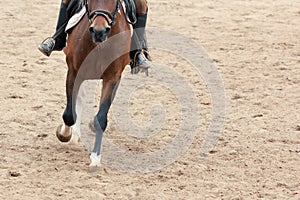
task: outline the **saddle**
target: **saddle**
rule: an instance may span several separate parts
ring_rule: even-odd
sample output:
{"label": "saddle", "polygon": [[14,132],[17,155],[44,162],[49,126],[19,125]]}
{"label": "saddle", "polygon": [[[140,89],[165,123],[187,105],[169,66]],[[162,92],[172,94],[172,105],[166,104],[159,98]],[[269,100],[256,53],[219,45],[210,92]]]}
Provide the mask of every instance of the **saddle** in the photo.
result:
{"label": "saddle", "polygon": [[[68,18],[69,20],[67,26],[66,24],[65,32],[67,32],[68,33],[71,29],[77,25],[82,18],[87,12],[85,8],[84,0],[71,0],[71,1],[68,6],[67,10]],[[133,25],[137,22],[136,13],[136,6],[134,0],[117,0],[120,1],[125,13],[127,22],[132,25]]]}

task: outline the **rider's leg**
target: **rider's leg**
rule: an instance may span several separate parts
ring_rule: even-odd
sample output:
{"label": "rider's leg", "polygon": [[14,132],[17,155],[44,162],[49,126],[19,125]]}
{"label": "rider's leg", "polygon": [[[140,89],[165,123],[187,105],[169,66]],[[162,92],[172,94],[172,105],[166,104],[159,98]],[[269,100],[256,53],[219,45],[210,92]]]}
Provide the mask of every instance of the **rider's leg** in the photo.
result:
{"label": "rider's leg", "polygon": [[147,4],[147,0],[135,0],[137,15],[137,20],[136,24],[133,25],[134,30],[134,34],[132,40],[131,47],[132,51],[130,52],[130,56],[133,61],[131,65],[132,68],[137,67],[147,68],[151,65],[148,59],[147,47],[147,43],[146,39],[145,30],[146,25],[148,8]]}
{"label": "rider's leg", "polygon": [[67,7],[71,0],[62,0],[61,4],[56,28],[56,32],[53,36],[48,38],[42,42],[39,46],[39,50],[44,54],[47,56],[51,56],[50,55],[53,50],[61,50],[65,47],[67,34],[65,32],[65,28],[67,24],[69,15],[68,17]]}

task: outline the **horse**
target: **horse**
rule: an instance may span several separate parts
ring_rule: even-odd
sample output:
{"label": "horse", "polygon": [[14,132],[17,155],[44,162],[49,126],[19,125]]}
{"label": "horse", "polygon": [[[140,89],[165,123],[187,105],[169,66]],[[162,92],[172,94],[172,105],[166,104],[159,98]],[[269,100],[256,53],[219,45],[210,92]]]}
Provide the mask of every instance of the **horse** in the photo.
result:
{"label": "horse", "polygon": [[[82,82],[88,79],[102,79],[102,91],[100,101],[99,109],[92,124],[95,134],[95,141],[93,150],[90,156],[91,162],[90,166],[96,166],[100,165],[102,136],[107,126],[107,116],[119,84],[123,70],[130,61],[129,56],[132,30],[126,18],[125,12],[122,6],[122,0],[84,0],[87,14],[81,20],[68,34],[67,46],[65,47],[64,51],[68,68],[66,80],[66,93],[67,103],[63,115],[63,119],[64,123],[57,128],[56,135],[61,142],[69,142],[75,130],[73,125],[76,123],[77,116],[76,111],[76,98],[78,94],[79,88]],[[90,55],[94,48],[98,48],[100,53]]]}

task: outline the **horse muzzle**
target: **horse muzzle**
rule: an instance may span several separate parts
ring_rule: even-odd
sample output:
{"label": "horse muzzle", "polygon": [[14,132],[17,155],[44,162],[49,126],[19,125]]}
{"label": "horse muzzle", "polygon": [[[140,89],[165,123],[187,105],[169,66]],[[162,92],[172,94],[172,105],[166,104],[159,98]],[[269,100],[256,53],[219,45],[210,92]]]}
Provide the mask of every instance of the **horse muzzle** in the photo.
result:
{"label": "horse muzzle", "polygon": [[101,29],[100,30],[92,26],[89,29],[90,33],[92,38],[95,43],[99,43],[103,42],[107,39],[111,29],[110,27],[105,27]]}

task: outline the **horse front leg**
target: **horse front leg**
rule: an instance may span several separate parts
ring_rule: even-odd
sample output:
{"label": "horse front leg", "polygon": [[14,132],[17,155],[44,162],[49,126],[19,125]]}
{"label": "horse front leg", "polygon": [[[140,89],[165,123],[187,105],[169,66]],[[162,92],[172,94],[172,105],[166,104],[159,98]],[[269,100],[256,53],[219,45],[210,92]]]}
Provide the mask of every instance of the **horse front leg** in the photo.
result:
{"label": "horse front leg", "polygon": [[67,74],[66,85],[67,104],[63,114],[63,118],[64,124],[59,126],[57,129],[56,134],[57,138],[62,142],[68,142],[71,140],[72,136],[72,132],[74,132],[72,126],[75,124],[77,116],[76,117],[75,107],[76,93],[73,92],[75,79],[76,77],[76,72],[75,70],[71,68],[70,70],[70,67]]}
{"label": "horse front leg", "polygon": [[94,128],[96,136],[95,137],[95,141],[93,150],[90,156],[91,162],[90,166],[98,166],[100,165],[101,155],[101,150],[102,140],[103,134],[107,126],[107,115],[110,107],[113,100],[120,81],[120,77],[116,79],[118,80],[107,80],[103,79],[103,82],[102,91],[99,110],[97,114],[94,119]]}

